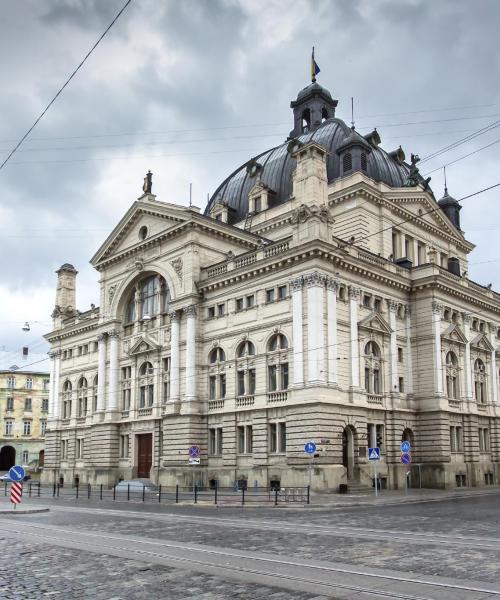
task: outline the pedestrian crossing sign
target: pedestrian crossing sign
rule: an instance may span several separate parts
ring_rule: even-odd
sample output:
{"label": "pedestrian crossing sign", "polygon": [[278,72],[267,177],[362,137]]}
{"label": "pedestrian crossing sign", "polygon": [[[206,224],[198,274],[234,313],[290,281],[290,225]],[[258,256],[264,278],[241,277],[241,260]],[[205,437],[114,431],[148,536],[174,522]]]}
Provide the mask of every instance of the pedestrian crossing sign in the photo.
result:
{"label": "pedestrian crossing sign", "polygon": [[370,461],[380,460],[380,448],[378,447],[368,448],[368,457]]}

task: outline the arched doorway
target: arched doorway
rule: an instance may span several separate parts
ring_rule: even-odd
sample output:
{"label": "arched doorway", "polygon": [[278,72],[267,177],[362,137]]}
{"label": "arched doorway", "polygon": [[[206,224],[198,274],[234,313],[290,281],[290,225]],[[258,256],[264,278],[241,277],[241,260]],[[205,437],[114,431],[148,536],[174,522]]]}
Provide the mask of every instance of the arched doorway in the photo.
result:
{"label": "arched doorway", "polygon": [[0,450],[0,471],[8,471],[11,467],[15,465],[16,453],[15,448],[11,446],[3,446]]}
{"label": "arched doorway", "polygon": [[44,450],[41,450],[39,453],[38,465],[39,467],[43,467],[44,465]]}
{"label": "arched doorway", "polygon": [[411,449],[413,452],[414,448],[414,436],[413,431],[409,428],[405,428],[402,434],[401,442],[402,440],[402,442],[406,441],[410,443]]}
{"label": "arched doorway", "polygon": [[346,469],[347,473],[347,479],[350,480],[354,478],[355,472],[355,439],[356,431],[352,426],[348,426],[343,430],[342,439],[342,455],[343,465]]}

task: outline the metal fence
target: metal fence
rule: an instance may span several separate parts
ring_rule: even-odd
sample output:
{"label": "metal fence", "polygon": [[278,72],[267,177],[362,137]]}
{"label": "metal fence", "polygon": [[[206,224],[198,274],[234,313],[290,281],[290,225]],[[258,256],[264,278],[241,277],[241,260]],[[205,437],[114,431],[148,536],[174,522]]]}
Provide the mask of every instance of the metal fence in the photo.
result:
{"label": "metal fence", "polygon": [[[38,482],[24,482],[23,487],[23,494],[28,497],[39,498],[43,497],[59,498],[67,500],[84,500],[97,499],[103,501],[155,503],[160,504],[176,504],[183,503],[221,505],[278,505],[291,503],[310,504],[310,487],[258,488],[245,489],[220,487],[206,488],[195,485],[191,487],[175,486],[160,486],[153,488],[146,485],[139,486],[130,484],[111,487],[95,484],[69,485],[51,484],[42,484]],[[9,482],[4,482],[4,496],[8,495],[10,486]]]}

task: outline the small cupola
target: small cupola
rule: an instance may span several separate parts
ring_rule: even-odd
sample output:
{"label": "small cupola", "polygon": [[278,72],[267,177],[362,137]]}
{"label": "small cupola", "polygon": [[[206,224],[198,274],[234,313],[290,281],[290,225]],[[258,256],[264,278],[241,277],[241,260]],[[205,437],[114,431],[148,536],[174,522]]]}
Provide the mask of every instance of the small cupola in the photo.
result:
{"label": "small cupola", "polygon": [[447,187],[445,187],[444,194],[442,198],[438,202],[441,209],[452,223],[457,230],[461,231],[460,222],[460,211],[462,207],[457,200],[449,195]]}
{"label": "small cupola", "polygon": [[360,135],[352,128],[351,133],[347,136],[342,144],[338,147],[337,152],[340,159],[340,170],[341,176],[348,175],[355,171],[367,172],[368,166],[368,156],[372,150],[372,146],[365,138]]}
{"label": "small cupola", "polygon": [[293,110],[294,118],[294,128],[290,133],[290,138],[294,138],[315,130],[319,127],[327,120],[335,117],[335,110],[339,101],[332,98],[330,92],[315,81],[300,91],[295,101],[292,101],[290,105]]}

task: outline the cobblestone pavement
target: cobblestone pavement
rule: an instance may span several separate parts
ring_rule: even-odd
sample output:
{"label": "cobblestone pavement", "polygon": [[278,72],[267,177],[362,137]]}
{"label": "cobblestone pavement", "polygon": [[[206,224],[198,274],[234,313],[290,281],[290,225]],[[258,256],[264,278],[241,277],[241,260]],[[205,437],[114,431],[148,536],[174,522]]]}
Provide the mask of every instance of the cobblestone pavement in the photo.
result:
{"label": "cobblestone pavement", "polygon": [[288,591],[257,584],[244,584],[186,570],[155,565],[77,550],[66,549],[43,544],[16,542],[0,537],[0,551],[3,567],[0,573],[0,596],[1,600],[78,599],[107,600],[225,600],[231,599],[254,600],[332,600],[330,597]]}
{"label": "cobblestone pavement", "polygon": [[[54,504],[54,510],[49,513],[22,516],[23,523],[31,522],[98,532],[103,532],[181,542],[305,559],[397,570],[403,573],[500,583],[500,494],[480,497],[423,504],[352,508],[339,510],[207,509],[192,507],[169,507],[146,513],[150,507],[113,505],[110,512],[101,505],[77,504]],[[0,572],[0,598],[29,600],[54,596],[116,600],[124,598],[177,598],[205,600],[233,598],[284,600],[324,598],[316,595],[287,591],[256,584],[249,586],[176,568],[165,567],[46,545],[0,539],[0,553],[4,563],[14,565]],[[31,587],[23,590],[17,583],[19,568]],[[87,582],[92,572],[92,590]],[[296,530],[299,525],[311,530]],[[342,532],[345,527],[357,529]],[[327,531],[336,526],[337,532]]]}

